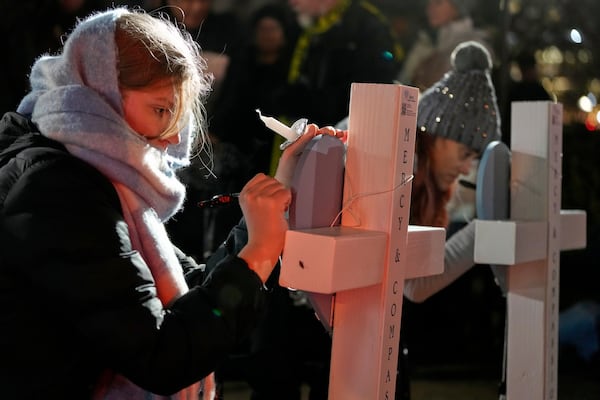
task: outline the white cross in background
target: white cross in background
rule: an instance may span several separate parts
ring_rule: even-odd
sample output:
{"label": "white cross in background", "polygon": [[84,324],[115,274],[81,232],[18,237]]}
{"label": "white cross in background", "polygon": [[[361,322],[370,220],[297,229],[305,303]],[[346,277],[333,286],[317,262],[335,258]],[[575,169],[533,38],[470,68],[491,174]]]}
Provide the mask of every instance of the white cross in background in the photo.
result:
{"label": "white cross in background", "polygon": [[[475,261],[479,263],[510,266],[505,269],[507,294],[506,393],[507,400],[551,400],[557,398],[559,279],[560,271],[560,251],[586,247],[586,211],[561,211],[562,139],[562,105],[549,102],[512,102],[511,141],[510,182],[510,220],[476,220]],[[498,196],[491,195],[489,200],[497,203],[502,194],[498,191]]]}

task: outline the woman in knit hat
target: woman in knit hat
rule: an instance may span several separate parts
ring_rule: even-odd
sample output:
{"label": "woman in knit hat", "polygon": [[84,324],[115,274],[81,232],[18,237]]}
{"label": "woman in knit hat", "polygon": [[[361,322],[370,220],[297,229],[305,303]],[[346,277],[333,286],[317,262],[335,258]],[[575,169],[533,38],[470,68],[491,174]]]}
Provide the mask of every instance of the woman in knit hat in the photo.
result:
{"label": "woman in knit hat", "polygon": [[[194,137],[202,143],[205,123],[202,102],[211,88],[204,61],[190,36],[163,18],[119,8],[92,15],[81,21],[68,38],[60,55],[40,57],[30,72],[31,92],[21,101],[17,112],[6,113],[0,123],[0,297],[5,305],[0,341],[4,345],[0,362],[0,390],[6,399],[158,399],[199,399],[200,383],[252,330],[264,309],[264,286],[282,250],[287,223],[284,213],[292,198],[285,184],[304,145],[319,133],[336,133],[313,125],[283,153],[276,180],[260,173],[250,180],[238,195],[250,239],[237,254],[225,258],[209,273],[172,245],[162,224],[178,212],[187,193],[174,172],[188,165]],[[211,390],[205,390],[203,398],[212,398]]]}
{"label": "woman in knit hat", "polygon": [[[421,95],[419,102],[417,121],[416,165],[411,204],[411,224],[443,227],[447,229],[449,222],[447,205],[456,187],[458,177],[469,172],[473,163],[493,140],[501,140],[500,119],[495,91],[490,76],[491,63],[490,56],[485,47],[476,42],[471,41],[459,44],[452,54],[452,70]],[[421,302],[448,285],[473,266],[474,222],[470,223],[450,237],[446,244],[445,261],[445,270],[443,274],[406,281],[404,294],[411,300]]]}
{"label": "woman in knit hat", "polygon": [[[449,228],[448,204],[457,186],[458,177],[469,172],[473,163],[492,141],[500,139],[500,119],[495,92],[490,76],[491,62],[490,55],[482,44],[472,41],[459,44],[454,50],[451,57],[452,69],[420,96],[418,109],[415,154],[415,168],[411,196],[410,224]],[[445,241],[444,272],[436,275],[405,280],[403,296],[415,303],[423,302],[449,285],[474,266],[474,248],[475,226],[473,220]],[[408,386],[406,351],[399,351],[399,378],[396,382],[396,400],[407,398]],[[402,333],[400,347],[405,348],[406,335]]]}

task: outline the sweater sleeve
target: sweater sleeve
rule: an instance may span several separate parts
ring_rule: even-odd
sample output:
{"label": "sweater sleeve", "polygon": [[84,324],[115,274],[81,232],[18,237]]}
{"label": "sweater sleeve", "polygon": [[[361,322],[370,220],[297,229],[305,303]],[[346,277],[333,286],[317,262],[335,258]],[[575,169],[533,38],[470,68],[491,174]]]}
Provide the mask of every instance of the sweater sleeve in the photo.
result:
{"label": "sweater sleeve", "polygon": [[404,287],[404,295],[410,300],[414,302],[422,302],[449,285],[470,269],[474,264],[474,250],[475,228],[475,222],[471,221],[470,223],[450,237],[445,243],[444,266],[444,270],[441,274],[406,280]]}

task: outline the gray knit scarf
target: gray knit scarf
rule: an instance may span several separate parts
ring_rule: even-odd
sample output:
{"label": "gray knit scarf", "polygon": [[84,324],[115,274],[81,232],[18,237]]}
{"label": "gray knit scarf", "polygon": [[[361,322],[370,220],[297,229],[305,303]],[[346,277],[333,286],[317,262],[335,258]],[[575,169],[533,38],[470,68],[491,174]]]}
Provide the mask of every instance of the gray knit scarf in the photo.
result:
{"label": "gray knit scarf", "polygon": [[[62,54],[55,56],[42,56],[33,66],[30,77],[32,91],[23,100],[16,111],[31,116],[43,135],[64,144],[71,154],[89,163],[110,179],[117,191],[129,230],[133,248],[141,254],[151,270],[160,299],[165,307],[188,290],[180,265],[164,227],[163,223],[181,208],[185,195],[185,188],[175,175],[176,169],[189,165],[189,157],[192,126],[181,133],[181,143],[170,147],[164,152],[148,144],[146,140],[131,129],[124,120],[117,78],[117,52],[114,39],[115,21],[121,14],[129,12],[122,7],[93,15],[80,22],[66,42]],[[96,399],[157,399],[161,397],[145,393],[123,377],[115,375],[96,392]],[[196,386],[169,398],[176,399],[197,398],[198,387]]]}

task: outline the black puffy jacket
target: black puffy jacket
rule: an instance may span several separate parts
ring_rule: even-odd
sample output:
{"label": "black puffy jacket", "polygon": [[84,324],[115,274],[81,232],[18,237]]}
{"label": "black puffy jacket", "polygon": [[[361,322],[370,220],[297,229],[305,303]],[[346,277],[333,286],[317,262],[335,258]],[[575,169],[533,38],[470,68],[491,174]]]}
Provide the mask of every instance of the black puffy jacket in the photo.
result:
{"label": "black puffy jacket", "polygon": [[392,83],[398,74],[402,56],[400,46],[387,20],[379,10],[368,1],[358,0],[339,1],[334,10],[346,3],[348,7],[339,12],[333,11],[321,18],[315,27],[308,28],[298,41],[290,69],[290,78],[292,82],[278,101],[284,115],[290,121],[305,117],[320,126],[334,125],[347,116],[349,108],[351,84],[356,82],[367,83]]}
{"label": "black puffy jacket", "polygon": [[195,262],[178,251],[191,290],[165,309],[160,304],[149,269],[139,253],[132,248],[118,197],[111,183],[95,169],[67,152],[63,146],[42,136],[28,119],[16,113],[7,113],[0,122],[0,303],[3,307],[0,326],[0,399],[89,399],[100,376],[107,369],[121,373],[140,386],[159,394],[172,393],[206,376],[251,331],[265,306],[261,280],[241,259],[228,255],[206,278]]}

